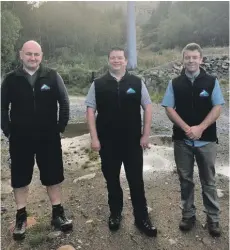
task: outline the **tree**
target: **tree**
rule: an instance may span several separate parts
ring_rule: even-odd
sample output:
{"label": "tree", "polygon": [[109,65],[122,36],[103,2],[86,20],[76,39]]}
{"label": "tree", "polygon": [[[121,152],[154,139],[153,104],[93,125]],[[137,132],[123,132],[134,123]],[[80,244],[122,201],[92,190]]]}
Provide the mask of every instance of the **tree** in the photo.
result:
{"label": "tree", "polygon": [[15,59],[15,54],[16,56],[15,50],[15,46],[16,42],[19,37],[19,34],[21,27],[22,29],[21,25],[20,20],[9,11],[7,10],[3,10],[1,14],[1,25],[2,29],[1,44],[1,57],[2,65],[1,69],[3,73],[9,70],[11,64]]}

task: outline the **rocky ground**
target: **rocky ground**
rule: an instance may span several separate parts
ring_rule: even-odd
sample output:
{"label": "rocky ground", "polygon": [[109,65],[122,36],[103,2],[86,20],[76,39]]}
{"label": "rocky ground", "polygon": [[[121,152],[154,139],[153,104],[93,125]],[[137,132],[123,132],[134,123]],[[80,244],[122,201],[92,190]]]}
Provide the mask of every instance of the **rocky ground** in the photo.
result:
{"label": "rocky ground", "polygon": [[[7,152],[7,141],[2,137],[1,179],[2,183],[1,199],[3,207],[1,225],[2,230],[1,249],[6,250],[26,250],[33,249],[46,250],[67,249],[102,250],[150,250],[154,249],[163,250],[179,249],[198,250],[212,249],[225,250],[229,249],[229,178],[223,175],[228,167],[229,151],[229,120],[227,103],[218,122],[219,138],[217,166],[217,183],[218,193],[221,209],[221,221],[222,235],[220,239],[212,238],[205,227],[205,217],[203,210],[201,195],[201,190],[197,173],[195,173],[196,192],[197,224],[191,232],[184,234],[177,228],[181,217],[180,202],[180,191],[178,179],[175,169],[170,138],[171,132],[171,124],[160,105],[154,103],[151,144],[151,149],[144,153],[144,175],[147,200],[151,217],[159,232],[157,238],[148,238],[140,233],[133,224],[132,209],[128,186],[123,170],[121,174],[121,180],[124,193],[124,202],[123,219],[121,229],[114,234],[109,231],[107,225],[108,211],[106,185],[99,168],[100,164],[97,154],[91,151],[89,145],[89,135],[62,139],[63,151],[65,166],[65,180],[63,184],[63,203],[69,217],[73,219],[74,225],[74,231],[68,234],[63,234],[59,232],[53,232],[50,226],[50,215],[51,209],[45,188],[40,185],[39,174],[36,168],[30,190],[28,209],[31,226],[28,230],[26,239],[20,243],[12,241],[10,229],[14,223],[15,207],[12,191],[10,185],[10,176]],[[85,119],[84,98],[71,97],[71,122],[76,123]]]}

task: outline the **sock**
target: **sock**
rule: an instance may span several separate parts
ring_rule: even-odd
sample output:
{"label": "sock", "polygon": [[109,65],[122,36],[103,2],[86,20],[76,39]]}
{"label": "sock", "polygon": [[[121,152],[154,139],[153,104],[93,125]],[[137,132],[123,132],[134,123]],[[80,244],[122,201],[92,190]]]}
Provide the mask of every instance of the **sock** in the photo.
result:
{"label": "sock", "polygon": [[24,207],[22,208],[17,210],[16,219],[25,220],[27,220],[27,216],[26,207]]}
{"label": "sock", "polygon": [[62,205],[60,204],[56,204],[58,205],[52,205],[52,213],[53,217],[60,215],[60,214],[63,209]]}
{"label": "sock", "polygon": [[22,208],[17,210],[17,214],[19,215],[27,213],[26,212],[26,207],[24,207]]}

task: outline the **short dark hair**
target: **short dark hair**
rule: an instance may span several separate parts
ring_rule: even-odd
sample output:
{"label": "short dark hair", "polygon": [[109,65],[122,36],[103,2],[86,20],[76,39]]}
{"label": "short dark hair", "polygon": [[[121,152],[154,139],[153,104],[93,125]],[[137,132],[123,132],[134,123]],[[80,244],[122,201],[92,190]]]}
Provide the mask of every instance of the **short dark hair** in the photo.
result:
{"label": "short dark hair", "polygon": [[119,47],[114,47],[110,49],[108,53],[108,58],[109,58],[112,51],[123,51],[124,53],[124,55],[126,59],[128,58],[128,54],[126,49]]}
{"label": "short dark hair", "polygon": [[202,50],[199,44],[195,43],[190,43],[188,44],[183,48],[182,53],[183,58],[184,56],[184,54],[186,50],[188,50],[192,51],[197,50],[200,54],[201,58],[202,56]]}

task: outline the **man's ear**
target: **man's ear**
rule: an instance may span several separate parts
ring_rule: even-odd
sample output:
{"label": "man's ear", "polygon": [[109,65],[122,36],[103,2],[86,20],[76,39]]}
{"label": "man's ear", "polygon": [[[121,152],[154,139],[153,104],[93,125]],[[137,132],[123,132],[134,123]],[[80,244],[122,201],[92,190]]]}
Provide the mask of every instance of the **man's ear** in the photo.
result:
{"label": "man's ear", "polygon": [[19,55],[21,60],[22,60],[23,51],[21,51],[23,50],[19,51]]}

